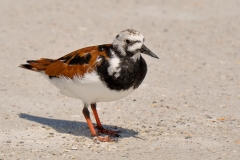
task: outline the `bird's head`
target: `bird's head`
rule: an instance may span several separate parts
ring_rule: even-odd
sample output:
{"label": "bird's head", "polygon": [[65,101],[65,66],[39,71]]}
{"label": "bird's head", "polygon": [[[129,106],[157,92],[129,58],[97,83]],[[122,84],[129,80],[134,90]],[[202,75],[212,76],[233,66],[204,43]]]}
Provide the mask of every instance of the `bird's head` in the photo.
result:
{"label": "bird's head", "polygon": [[157,56],[144,45],[144,40],[145,42],[144,36],[138,31],[131,29],[126,29],[128,30],[121,31],[116,37],[113,42],[113,48],[122,56],[128,56],[136,60],[140,58],[140,55],[141,53],[146,54],[155,58],[159,58]]}

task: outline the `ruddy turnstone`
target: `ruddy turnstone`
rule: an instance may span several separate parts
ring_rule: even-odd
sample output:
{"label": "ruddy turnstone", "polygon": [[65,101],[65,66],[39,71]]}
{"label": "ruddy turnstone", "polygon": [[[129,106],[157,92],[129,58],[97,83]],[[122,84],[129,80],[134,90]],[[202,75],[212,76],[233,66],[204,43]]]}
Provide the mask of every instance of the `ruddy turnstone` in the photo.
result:
{"label": "ruddy turnstone", "polygon": [[[141,53],[157,58],[159,58],[144,45],[144,36],[138,31],[131,29],[126,29],[128,30],[121,31],[115,38],[112,44],[106,44],[88,47],[77,50],[62,57],[57,59],[52,59],[42,58],[39,60],[28,60],[26,64],[19,65],[20,67],[41,73],[45,77],[54,85],[59,88],[61,93],[66,96],[80,99],[83,101],[84,105],[82,112],[90,129],[92,136],[99,141],[108,142],[113,140],[108,136],[103,137],[98,134],[101,133],[115,136],[119,136],[117,131],[113,131],[104,129],[100,121],[96,108],[96,102],[107,102],[121,99],[127,96],[137,89],[144,79],[147,72],[147,66],[145,60],[142,58]],[[94,127],[91,121],[88,106],[91,106],[91,108],[95,117],[97,126]],[[98,130],[97,134],[94,128]]]}

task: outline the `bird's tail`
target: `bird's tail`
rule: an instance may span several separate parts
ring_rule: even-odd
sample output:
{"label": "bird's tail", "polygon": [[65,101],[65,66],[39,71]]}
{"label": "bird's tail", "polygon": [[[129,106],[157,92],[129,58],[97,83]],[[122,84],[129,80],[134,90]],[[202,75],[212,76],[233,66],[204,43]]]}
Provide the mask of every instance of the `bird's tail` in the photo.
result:
{"label": "bird's tail", "polygon": [[42,58],[39,60],[27,60],[27,64],[21,64],[19,67],[27,69],[34,71],[41,72],[39,71],[44,71],[48,65],[49,65],[56,60],[50,59]]}

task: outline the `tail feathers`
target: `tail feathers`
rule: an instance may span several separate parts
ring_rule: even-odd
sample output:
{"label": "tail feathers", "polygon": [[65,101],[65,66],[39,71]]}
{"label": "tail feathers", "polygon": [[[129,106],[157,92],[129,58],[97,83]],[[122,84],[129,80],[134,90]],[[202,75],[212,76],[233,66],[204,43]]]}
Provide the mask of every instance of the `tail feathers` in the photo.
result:
{"label": "tail feathers", "polygon": [[41,72],[39,71],[44,71],[48,65],[49,65],[56,60],[43,58],[39,60],[29,60],[28,59],[27,64],[21,64],[19,67],[31,70]]}

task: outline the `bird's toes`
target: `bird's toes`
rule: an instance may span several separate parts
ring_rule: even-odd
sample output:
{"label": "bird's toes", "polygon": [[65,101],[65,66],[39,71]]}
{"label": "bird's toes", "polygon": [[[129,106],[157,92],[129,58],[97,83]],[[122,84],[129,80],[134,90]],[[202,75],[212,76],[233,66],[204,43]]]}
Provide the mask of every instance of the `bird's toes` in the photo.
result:
{"label": "bird's toes", "polygon": [[116,141],[108,136],[103,136],[105,137],[101,136],[96,136],[92,138],[94,139],[92,140],[96,143],[105,142],[113,142]]}
{"label": "bird's toes", "polygon": [[100,129],[98,129],[98,133],[106,134],[114,137],[120,137],[119,133],[122,131],[117,131],[109,130],[102,128]]}

